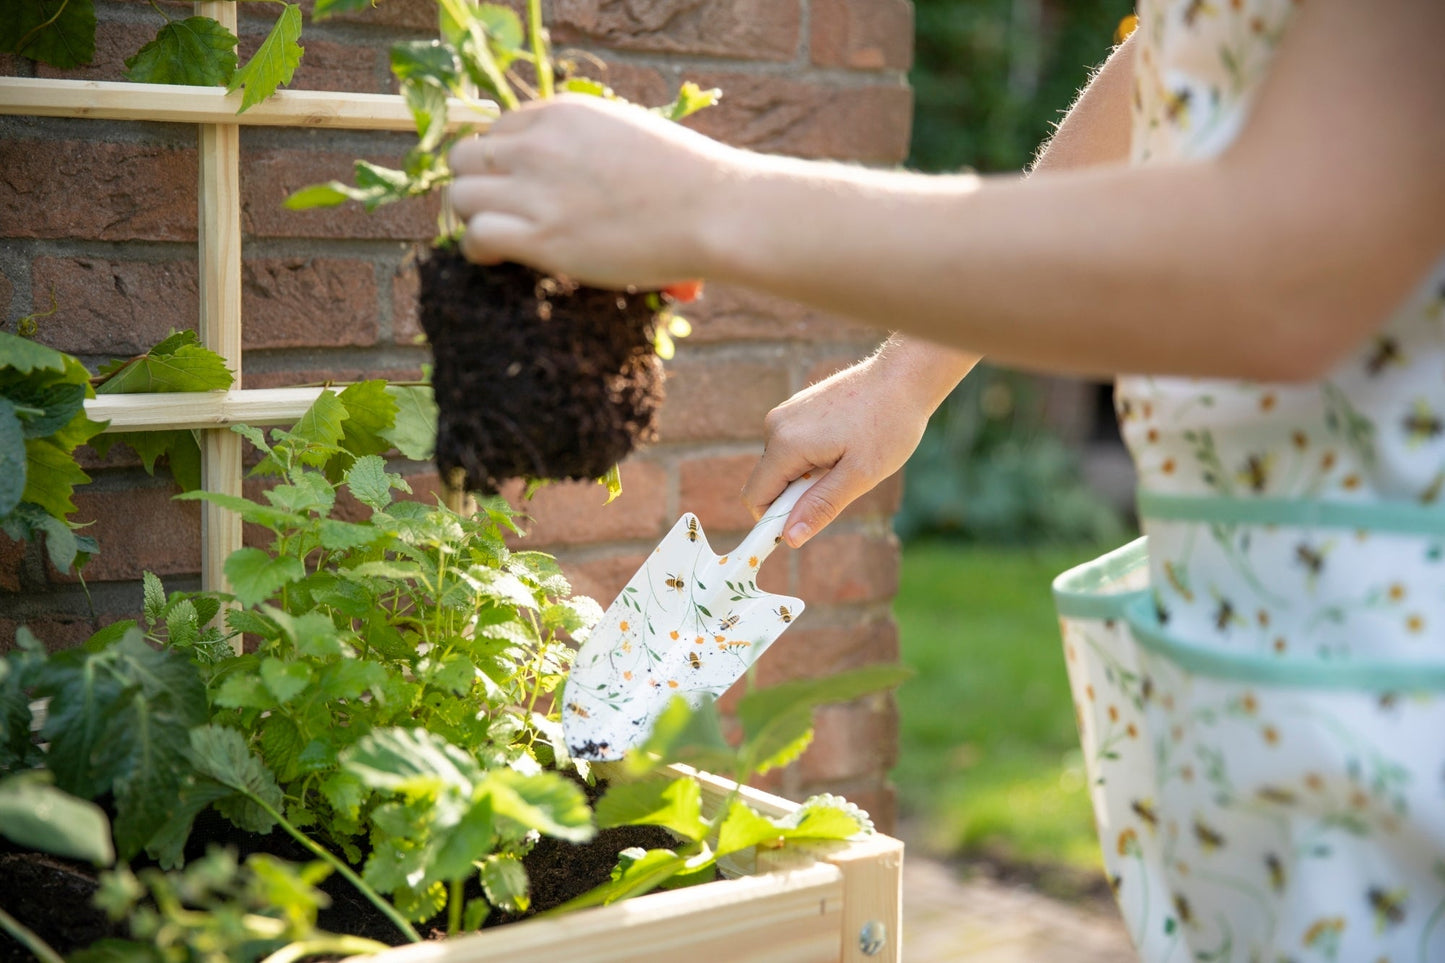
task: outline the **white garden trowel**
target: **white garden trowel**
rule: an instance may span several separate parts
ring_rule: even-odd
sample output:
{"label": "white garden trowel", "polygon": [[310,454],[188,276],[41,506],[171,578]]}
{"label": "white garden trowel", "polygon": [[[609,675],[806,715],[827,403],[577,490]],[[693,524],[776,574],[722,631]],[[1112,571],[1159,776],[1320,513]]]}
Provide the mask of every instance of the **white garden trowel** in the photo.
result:
{"label": "white garden trowel", "polygon": [[564,690],[562,711],[565,742],[573,758],[592,761],[618,760],[648,738],[656,718],[678,694],[696,708],[706,696],[717,697],[727,690],[804,609],[800,599],[760,591],[756,584],[758,568],[781,541],[786,519],[799,498],[823,473],[810,472],[789,485],[734,551],[720,557],[711,550],[695,514],[684,514],[618,596],[577,652]]}

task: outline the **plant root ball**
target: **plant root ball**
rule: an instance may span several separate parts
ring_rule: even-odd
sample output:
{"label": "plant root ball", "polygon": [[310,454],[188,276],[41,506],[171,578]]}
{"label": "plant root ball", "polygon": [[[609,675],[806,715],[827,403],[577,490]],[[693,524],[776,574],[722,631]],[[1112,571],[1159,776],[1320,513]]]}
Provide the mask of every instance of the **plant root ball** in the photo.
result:
{"label": "plant root ball", "polygon": [[640,445],[655,442],[657,416],[663,395],[664,372],[653,347],[654,316],[645,296],[580,286],[513,263],[482,267],[466,261],[457,250],[435,250],[420,265],[420,321],[434,351],[433,385],[438,409],[436,461],[444,479],[460,468],[465,472],[467,489],[492,494],[508,478],[596,479]]}

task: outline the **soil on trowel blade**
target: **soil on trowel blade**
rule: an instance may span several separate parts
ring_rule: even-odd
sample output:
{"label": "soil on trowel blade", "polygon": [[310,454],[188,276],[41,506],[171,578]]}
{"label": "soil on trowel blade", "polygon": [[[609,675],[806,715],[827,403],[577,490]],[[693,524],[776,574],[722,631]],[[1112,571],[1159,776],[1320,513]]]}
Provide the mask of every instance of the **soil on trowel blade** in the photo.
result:
{"label": "soil on trowel blade", "polygon": [[654,442],[665,374],[653,348],[654,315],[646,294],[609,291],[572,284],[512,263],[485,267],[469,263],[455,250],[437,249],[420,266],[420,320],[434,351],[433,385],[439,410],[436,461],[445,479],[461,468],[468,489],[492,493],[508,478],[598,479],[639,445]]}

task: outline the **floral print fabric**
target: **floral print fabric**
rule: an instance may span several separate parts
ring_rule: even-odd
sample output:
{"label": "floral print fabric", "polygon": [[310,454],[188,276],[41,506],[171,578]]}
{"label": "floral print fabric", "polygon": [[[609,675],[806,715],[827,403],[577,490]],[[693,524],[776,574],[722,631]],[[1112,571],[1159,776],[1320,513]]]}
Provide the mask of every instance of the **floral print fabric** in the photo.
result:
{"label": "floral print fabric", "polygon": [[[1444,258],[1384,325],[1326,378],[1303,386],[1138,376],[1118,379],[1115,406],[1139,475],[1143,541],[1063,577],[1057,585],[1067,658],[1106,865],[1139,952],[1145,961],[1445,961],[1445,504],[1445,267]],[[1155,0],[1140,4],[1131,160],[1139,165],[1210,156],[1224,149],[1239,130],[1300,0]]]}

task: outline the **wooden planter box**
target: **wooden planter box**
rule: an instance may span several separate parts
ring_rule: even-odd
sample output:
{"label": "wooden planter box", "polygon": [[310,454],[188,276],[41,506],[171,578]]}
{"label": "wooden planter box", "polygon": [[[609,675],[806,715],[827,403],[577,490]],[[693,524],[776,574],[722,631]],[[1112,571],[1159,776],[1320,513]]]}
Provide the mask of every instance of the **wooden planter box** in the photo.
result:
{"label": "wooden planter box", "polygon": [[[865,963],[900,960],[902,842],[881,833],[846,842],[814,845],[789,844],[777,851],[758,851],[754,859],[721,861],[726,879],[679,890],[659,892],[554,918],[533,919],[442,942],[415,944],[357,960],[384,963],[490,963],[501,960],[574,960],[583,963],[665,963],[745,960],[749,963]],[[740,796],[765,816],[782,816],[797,810],[797,803],[744,786]],[[706,773],[695,773],[703,788],[705,814],[712,817],[736,784]]]}

